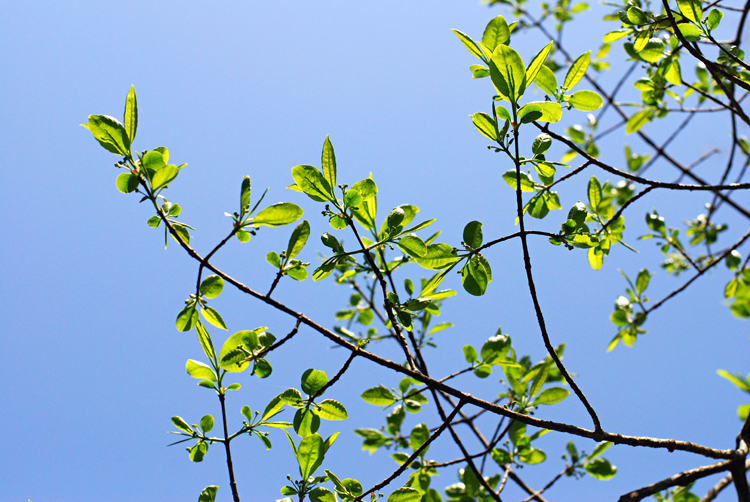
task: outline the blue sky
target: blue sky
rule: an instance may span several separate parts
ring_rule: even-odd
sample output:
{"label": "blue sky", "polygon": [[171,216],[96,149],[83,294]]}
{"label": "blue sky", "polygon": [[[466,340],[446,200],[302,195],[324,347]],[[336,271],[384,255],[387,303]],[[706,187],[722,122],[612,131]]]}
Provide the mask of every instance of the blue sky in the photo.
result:
{"label": "blue sky", "polygon": [[[185,360],[202,356],[194,335],[176,332],[173,320],[194,284],[197,267],[174,243],[164,252],[162,232],[146,227],[149,209],[115,190],[115,157],[101,149],[81,125],[91,113],[121,116],[126,91],[135,84],[141,113],[136,148],[168,147],[175,162],[188,164],[168,194],[184,208],[180,218],[198,228],[193,243],[204,253],[230,230],[223,212],[235,210],[241,176],[252,176],[254,200],[268,186],[267,202],[290,201],[302,206],[313,230],[303,258],[311,262],[323,248],[317,236],[330,229],[315,203],[287,189],[295,164],[319,165],[322,142],[328,133],[336,150],[340,180],[352,184],[371,173],[378,184],[381,212],[402,203],[414,204],[444,232],[439,240],[458,245],[465,222],[482,220],[486,239],[514,232],[515,196],[500,177],[509,167],[489,152],[467,116],[488,109],[492,91],[488,80],[472,81],[467,67],[475,62],[449,29],[479,37],[490,18],[506,12],[469,2],[283,2],[211,4],[185,2],[77,3],[7,2],[0,6],[0,77],[4,179],[0,208],[3,219],[1,315],[3,319],[0,420],[6,432],[0,468],[7,500],[68,501],[190,500],[209,484],[219,484],[219,500],[231,500],[222,452],[215,444],[202,464],[192,464],[179,446],[168,448],[171,415],[181,415],[193,424],[205,413],[219,414],[215,397],[184,373]],[[616,248],[599,271],[590,270],[583,252],[552,247],[543,239],[531,240],[533,268],[553,343],[567,343],[565,361],[610,432],[688,440],[718,448],[732,448],[739,425],[735,412],[745,396],[715,373],[718,368],[747,372],[748,324],[732,318],[721,299],[729,273],[721,266],[655,314],[645,326],[649,332],[631,349],[604,350],[615,331],[608,319],[615,298],[626,288],[618,267],[633,277],[643,266],[657,272],[648,293],[657,300],[682,283],[658,270],[659,253],[650,241],[635,241],[645,231],[644,214],[656,205],[672,226],[701,212],[705,196],[651,193],[628,215],[626,239],[642,253]],[[440,320],[456,324],[437,338],[440,350],[427,353],[434,374],[447,374],[464,366],[460,348],[467,343],[479,346],[500,327],[512,336],[516,350],[537,360],[545,355],[523,276],[520,242],[511,241],[486,253],[495,273],[487,295],[477,299],[462,292],[445,306]],[[383,413],[359,399],[361,391],[378,383],[395,387],[399,380],[358,359],[330,396],[345,404],[352,419],[324,426],[323,433],[342,432],[324,467],[372,486],[397,466],[381,451],[370,457],[350,430],[381,425]],[[334,375],[347,354],[305,329],[273,357],[274,374],[264,382],[241,373],[242,390],[228,397],[230,418],[239,427],[241,405],[261,410],[272,396],[298,383],[301,371],[312,366]],[[562,480],[550,500],[604,500],[707,461],[686,454],[636,450],[622,445],[606,452],[620,472],[611,482]],[[269,453],[256,441],[238,441],[233,458],[243,500],[274,500],[296,466],[283,434],[276,433]],[[245,246],[234,242],[217,256],[214,263],[247,284],[265,292],[275,273],[262,257],[285,247],[291,228],[263,230]],[[283,281],[275,297],[330,327],[350,293],[345,287]],[[214,303],[232,332],[266,325],[277,337],[291,330],[293,321],[228,289]],[[726,121],[696,120],[674,151],[686,163],[727,140]],[[539,441],[549,460],[520,474],[538,488],[565,466],[559,458],[568,439],[550,433]],[[602,35],[618,26],[602,23],[600,6],[566,34],[573,53],[598,47]],[[571,397],[560,405],[539,411],[536,416],[590,427],[583,407]],[[588,175],[559,190],[565,210],[584,196]],[[471,393],[491,398],[500,390],[496,374],[487,380],[465,379]],[[537,35],[514,38],[513,45],[526,59],[548,42]],[[623,136],[614,134],[600,145],[606,158],[622,164]],[[748,224],[726,213],[730,229],[723,242],[734,241]],[[724,151],[700,168],[701,175],[713,175],[727,157]],[[443,441],[430,449],[444,461],[456,457],[455,449]],[[536,225],[554,232],[563,218],[562,210]],[[657,164],[649,176],[672,181],[677,174]],[[450,468],[432,481],[440,489],[456,480]],[[644,130],[656,137],[666,137],[670,128],[652,124]],[[374,350],[398,360],[398,352],[383,343]],[[410,421],[436,424],[433,413],[425,412]],[[614,45],[609,61],[617,66],[622,50]],[[584,113],[571,111],[569,122],[584,123]],[[638,151],[648,151],[635,138],[626,139]],[[593,442],[575,439],[579,447],[591,451]],[[410,277],[430,274],[414,267]],[[460,290],[457,276],[446,285]],[[510,500],[521,495],[508,487]]]}

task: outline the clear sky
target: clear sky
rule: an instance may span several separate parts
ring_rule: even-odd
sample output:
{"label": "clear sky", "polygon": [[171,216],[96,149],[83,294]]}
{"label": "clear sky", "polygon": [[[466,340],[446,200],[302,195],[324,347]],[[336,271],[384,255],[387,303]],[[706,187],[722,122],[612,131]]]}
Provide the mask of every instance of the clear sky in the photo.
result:
{"label": "clear sky", "polygon": [[[81,125],[89,114],[121,115],[127,90],[135,84],[141,113],[136,148],[168,147],[175,162],[188,164],[168,194],[184,208],[180,218],[198,228],[192,243],[204,253],[231,228],[223,213],[235,209],[242,175],[252,176],[254,198],[268,186],[267,202],[290,201],[302,206],[313,230],[303,258],[312,262],[323,248],[317,236],[329,229],[317,204],[287,189],[295,164],[319,165],[322,142],[328,133],[336,150],[340,180],[351,184],[373,172],[382,212],[401,203],[414,204],[443,231],[440,241],[459,244],[464,223],[481,219],[487,239],[514,232],[515,196],[500,177],[509,167],[488,151],[468,115],[488,110],[492,92],[488,80],[472,81],[467,67],[475,62],[449,29],[456,28],[478,38],[490,18],[506,12],[467,1],[297,2],[3,2],[0,6],[0,141],[3,157],[0,314],[2,318],[0,420],[5,431],[0,466],[4,500],[44,502],[194,500],[205,485],[219,484],[219,501],[231,500],[222,452],[215,444],[202,464],[192,464],[181,446],[167,448],[172,414],[196,423],[204,413],[219,414],[215,396],[184,373],[185,359],[202,357],[194,335],[175,331],[174,318],[194,286],[196,266],[174,243],[164,252],[162,231],[148,228],[149,209],[115,190],[115,157],[101,148]],[[642,252],[638,255],[617,247],[599,272],[591,270],[582,251],[567,252],[540,239],[531,241],[534,271],[553,343],[567,343],[565,360],[609,431],[692,441],[718,448],[731,448],[740,425],[735,410],[746,397],[715,373],[717,369],[748,372],[748,324],[733,318],[722,302],[722,289],[730,275],[722,265],[652,317],[635,347],[604,351],[615,330],[608,319],[615,298],[626,288],[618,267],[632,276],[644,266],[657,273],[648,292],[659,299],[682,282],[656,269],[660,254],[650,241],[635,241],[645,231],[644,214],[656,205],[675,224],[702,211],[703,195],[686,196],[679,201],[654,192],[636,204],[627,221],[626,239]],[[462,292],[446,304],[441,320],[456,324],[436,338],[441,352],[426,353],[434,375],[447,374],[464,366],[460,348],[468,342],[478,346],[500,327],[512,336],[518,351],[539,361],[545,354],[526,289],[519,242],[513,240],[486,253],[495,273],[487,295],[477,299]],[[378,383],[395,387],[399,380],[358,359],[330,396],[344,402],[352,419],[323,426],[322,433],[342,432],[325,466],[342,477],[357,477],[367,487],[388,475],[396,465],[381,451],[370,457],[350,430],[381,425],[382,414],[357,396]],[[347,355],[310,330],[305,330],[271,358],[275,371],[267,381],[240,374],[241,391],[228,396],[230,420],[238,428],[242,404],[261,410],[272,396],[298,383],[301,371],[312,366],[334,374]],[[605,500],[707,461],[695,456],[619,446],[606,453],[621,472],[610,482],[564,479],[549,495],[550,501]],[[273,500],[296,467],[285,437],[277,430],[269,453],[256,441],[236,441],[234,460],[242,500]],[[215,260],[217,266],[263,292],[275,275],[263,256],[284,247],[292,228],[263,230],[248,244],[231,243]],[[286,280],[276,297],[330,327],[350,291],[331,282],[293,284]],[[267,325],[278,337],[292,329],[293,321],[228,289],[214,303],[232,332]],[[675,153],[685,163],[727,142],[727,123],[696,120]],[[560,459],[567,439],[550,433],[538,442],[548,455],[546,463],[520,472],[533,487],[540,487],[565,466]],[[565,34],[574,53],[597,48],[603,34],[619,26],[601,23],[601,6]],[[591,427],[582,405],[571,397],[560,405],[538,411],[537,416]],[[476,395],[492,398],[500,390],[496,374],[487,380],[465,379],[465,385]],[[538,35],[514,38],[514,46],[526,58],[548,42]],[[585,177],[559,191],[565,210],[584,196]],[[616,134],[601,145],[608,159],[621,163],[623,137]],[[748,224],[728,215],[727,244]],[[456,457],[455,449],[443,442],[430,450],[444,460]],[[727,157],[725,151],[699,169],[710,177]],[[560,210],[537,226],[554,232],[564,216]],[[456,480],[450,468],[432,481],[440,489]],[[671,181],[677,174],[657,165],[649,175]],[[410,428],[420,420],[436,425],[433,412],[408,417]],[[398,352],[383,343],[374,350],[398,360]],[[658,138],[669,132],[655,125],[645,129]],[[609,61],[619,65],[621,49],[614,45]],[[458,277],[450,277],[446,286],[461,290]],[[583,123],[585,114],[571,111],[571,121]],[[593,442],[577,439],[578,448],[593,449]],[[635,150],[646,152],[645,146],[628,137]],[[522,498],[510,485],[508,499]],[[429,275],[415,267],[411,276]]]}

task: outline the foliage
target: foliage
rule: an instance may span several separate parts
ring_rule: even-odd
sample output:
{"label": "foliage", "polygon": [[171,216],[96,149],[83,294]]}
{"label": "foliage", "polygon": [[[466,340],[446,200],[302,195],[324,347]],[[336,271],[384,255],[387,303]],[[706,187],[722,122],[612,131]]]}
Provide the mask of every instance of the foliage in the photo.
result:
{"label": "foliage", "polygon": [[[355,182],[338,170],[333,143],[325,136],[320,166],[300,165],[292,168],[289,189],[318,203],[329,227],[320,237],[329,254],[309,275],[309,263],[300,260],[313,228],[306,219],[294,226],[285,250],[267,252],[266,259],[277,273],[265,296],[216,268],[209,259],[233,238],[247,244],[260,226],[283,227],[299,221],[304,211],[291,201],[262,206],[266,191],[252,204],[250,176],[240,180],[239,208],[225,214],[232,222],[227,237],[203,257],[190,246],[192,227],[179,219],[181,207],[164,195],[186,165],[170,164],[170,153],[165,146],[136,152],[132,147],[139,122],[135,89],[128,91],[123,120],[92,114],[85,125],[102,147],[120,157],[115,185],[120,192],[137,194],[155,210],[146,223],[154,229],[164,224],[165,248],[170,236],[199,263],[196,290],[188,296],[175,321],[178,332],[194,331],[207,362],[187,360],[186,372],[220,399],[222,434],[211,436],[216,420],[208,413],[193,425],[177,415],[171,421],[192,462],[201,462],[212,444],[224,445],[233,499],[239,500],[231,459],[231,442],[242,435],[257,439],[269,450],[274,429],[283,429],[299,469],[279,491],[288,500],[331,502],[381,498],[380,490],[407,472],[401,487],[390,486],[387,502],[443,501],[498,501],[508,479],[524,487],[515,471],[551,460],[535,441],[549,432],[594,439],[598,444],[589,455],[568,441],[562,471],[537,493],[525,488],[536,499],[562,477],[610,480],[618,471],[602,454],[614,444],[681,450],[722,461],[706,470],[696,469],[626,494],[620,500],[697,500],[690,483],[706,475],[727,470],[744,480],[744,464],[750,442],[749,403],[737,411],[744,424],[735,450],[720,450],[670,439],[632,437],[603,431],[595,411],[562,362],[565,345],[551,346],[534,284],[527,239],[543,235],[551,245],[585,250],[586,260],[595,271],[603,267],[615,245],[634,250],[625,240],[626,208],[653,190],[712,192],[705,213],[672,228],[655,209],[644,216],[649,232],[635,240],[654,239],[664,257],[661,268],[674,277],[692,270],[692,278],[654,304],[645,294],[655,274],[644,268],[634,275],[622,272],[628,287],[617,299],[609,320],[618,328],[607,349],[634,345],[651,313],[722,261],[733,275],[724,291],[732,315],[750,319],[750,268],[738,249],[750,236],[747,232],[734,242],[716,247],[729,226],[714,219],[722,205],[750,218],[750,212],[729,198],[733,191],[750,188],[741,182],[750,158],[747,140],[737,134],[737,122],[750,123],[734,93],[750,90],[750,68],[743,60],[740,32],[749,8],[741,10],[740,28],[731,44],[713,38],[724,17],[721,4],[684,0],[657,8],[632,0],[604,18],[620,25],[607,34],[598,50],[571,56],[561,45],[563,26],[589,7],[584,3],[542,3],[541,18],[535,18],[520,0],[490,0],[507,5],[517,19],[509,24],[502,15],[492,18],[479,39],[453,29],[461,44],[479,61],[469,67],[472,77],[491,84],[487,109],[471,114],[471,121],[488,146],[512,166],[501,175],[515,196],[518,233],[487,239],[480,220],[465,224],[461,242],[440,242],[434,219],[417,218],[420,208],[407,203],[378,213],[379,188],[372,176]],[[449,272],[459,273],[464,292],[482,297],[493,282],[493,270],[485,250],[515,238],[521,241],[528,286],[547,354],[538,362],[516,352],[510,336],[499,329],[480,346],[464,345],[461,356],[468,366],[440,380],[430,376],[422,351],[437,347],[435,336],[453,324],[437,321],[443,302],[458,293],[439,287]],[[354,429],[367,453],[387,449],[398,466],[389,478],[366,491],[357,479],[340,477],[322,466],[339,433],[319,435],[323,421],[345,421],[349,415],[342,401],[321,397],[332,388],[357,356],[399,374],[397,387],[371,382],[361,392],[362,400],[387,412],[380,427]],[[311,367],[300,374],[299,389],[290,387],[265,404],[262,412],[241,407],[242,427],[229,434],[225,401],[228,390],[240,390],[240,384],[226,382],[227,375],[247,371],[263,380],[274,371],[269,356],[296,335],[302,324],[349,351],[349,358],[333,377]],[[706,182],[654,144],[643,131],[669,114],[706,112],[727,113],[732,122],[731,157],[717,184]],[[292,316],[297,324],[280,340],[263,327],[238,331],[226,339],[218,353],[206,324],[220,330],[228,329],[220,313],[211,305],[227,284]],[[304,282],[310,275],[314,283],[330,277],[356,291],[334,317],[340,324],[329,329],[270,297],[285,276]],[[630,73],[608,94],[591,75],[609,70],[611,44],[622,38],[624,54],[644,73],[632,83],[642,96],[629,117],[613,98]],[[622,168],[603,162],[597,142],[618,128],[655,146],[653,153],[635,153],[625,144]],[[572,394],[588,410],[594,430],[533,417],[539,407],[556,405]],[[498,422],[490,440],[477,433],[484,450],[470,454],[454,428],[458,414],[471,425],[478,415],[493,414]],[[592,175],[580,200],[561,213],[560,183],[587,170],[598,169],[618,178],[611,182]],[[500,391],[494,403],[464,393],[450,381],[464,374],[483,379],[500,374]],[[523,30],[538,30],[550,40],[525,62],[511,44],[512,35]],[[663,158],[695,183],[665,182],[644,178],[645,170],[658,158]],[[440,462],[429,456],[430,446],[446,429],[463,456],[457,462]],[[403,352],[403,362],[386,360],[369,347],[372,341],[394,341]],[[458,482],[438,490],[431,483],[439,469],[459,463]],[[436,408],[441,423],[408,425],[407,418],[429,406]],[[608,108],[623,117],[619,127],[598,133],[597,124]],[[719,374],[750,394],[750,378],[720,370]],[[532,221],[554,219],[556,232],[525,229]],[[736,184],[726,184],[735,156],[744,158]],[[557,133],[555,126],[564,116],[583,121]],[[214,501],[218,487],[209,485],[199,496],[199,501]],[[286,406],[294,410],[292,423],[274,419]],[[747,482],[735,481],[739,500],[747,500]],[[549,152],[554,144],[567,151],[556,161]],[[343,245],[342,230],[352,233],[356,245]],[[698,64],[692,84],[686,70],[695,59]],[[529,98],[533,85],[545,96],[541,101]],[[473,417],[461,411],[468,406],[480,409]],[[546,30],[546,21],[554,21],[556,36]],[[711,59],[696,41],[715,50]],[[395,275],[409,272],[397,288]],[[580,157],[583,163],[573,168],[570,163]],[[718,107],[700,108],[709,101]]]}

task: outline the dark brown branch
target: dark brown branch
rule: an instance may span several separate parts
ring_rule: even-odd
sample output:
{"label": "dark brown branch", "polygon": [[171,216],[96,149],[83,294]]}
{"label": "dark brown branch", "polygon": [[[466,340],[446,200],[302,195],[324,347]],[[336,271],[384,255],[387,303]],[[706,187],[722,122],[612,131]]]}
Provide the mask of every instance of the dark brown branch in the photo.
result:
{"label": "dark brown branch", "polygon": [[[373,362],[380,366],[413,378],[436,390],[440,391],[497,415],[508,417],[525,424],[586,438],[594,439],[594,431],[563,423],[540,419],[515,412],[491,402],[486,401],[437,381],[424,374],[411,370],[393,361],[384,358],[360,348],[302,314],[297,312],[282,304],[257,292],[223,272],[207,261],[205,267],[221,277],[242,292],[249,295],[278,310],[299,320],[303,324],[311,328],[338,345],[352,351],[359,349],[360,356]],[[735,457],[735,451],[730,449],[721,450],[689,442],[671,439],[631,436],[605,432],[601,439],[615,443],[633,446],[685,451],[712,458],[726,459]],[[204,260],[196,251],[185,242],[168,221],[166,221],[169,231],[190,256],[199,261]]]}
{"label": "dark brown branch", "polygon": [[[532,299],[537,320],[545,347],[566,381],[571,387],[578,398],[586,409],[594,424],[595,434],[598,438],[602,432],[602,428],[598,416],[583,393],[565,368],[555,351],[550,341],[541,307],[538,300],[531,268],[531,262],[525,230],[520,168],[519,140],[518,129],[514,127],[513,133],[514,137],[515,156],[514,160],[516,176],[516,207],[521,239],[523,256],[529,292]],[[514,105],[513,112],[514,122],[516,113]],[[600,437],[597,441],[601,441]]]}
{"label": "dark brown branch", "polygon": [[[723,478],[715,485],[710,489],[706,493],[703,498],[701,498],[699,502],[709,502],[715,499],[718,494],[732,482],[733,477],[731,471],[728,475]],[[745,463],[745,470],[750,469],[750,458]]]}
{"label": "dark brown branch", "polygon": [[699,467],[691,470],[685,471],[648,486],[633,491],[621,496],[617,502],[636,502],[670,487],[678,485],[684,486],[698,479],[720,472],[727,471],[733,460],[727,460],[712,465]]}

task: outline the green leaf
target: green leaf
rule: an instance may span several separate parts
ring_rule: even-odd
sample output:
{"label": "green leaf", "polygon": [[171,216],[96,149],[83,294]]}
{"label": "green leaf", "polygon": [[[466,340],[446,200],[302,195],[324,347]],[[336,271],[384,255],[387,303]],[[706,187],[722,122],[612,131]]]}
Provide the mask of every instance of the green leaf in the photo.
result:
{"label": "green leaf", "polygon": [[279,256],[276,252],[272,251],[266,254],[266,261],[270,264],[275,268],[279,268],[281,265]]}
{"label": "green leaf", "polygon": [[717,9],[712,9],[707,17],[706,22],[710,30],[714,30],[718,27],[723,17],[723,12]]}
{"label": "green leaf", "polygon": [[254,360],[254,374],[260,378],[266,378],[271,375],[272,371],[272,367],[270,363],[266,359],[262,358],[258,358]]}
{"label": "green leaf", "polygon": [[202,417],[199,424],[202,431],[206,433],[210,432],[213,428],[214,424],[214,420],[213,416],[209,414]]}
{"label": "green leaf", "polygon": [[695,23],[700,23],[703,17],[703,12],[700,0],[677,0],[677,4],[681,14],[686,18]]}
{"label": "green leaf", "polygon": [[532,384],[529,391],[529,397],[534,397],[539,391],[546,381],[549,375],[551,362],[543,364],[534,377]]}
{"label": "green leaf", "polygon": [[427,425],[422,423],[415,426],[412,430],[409,437],[409,444],[412,450],[415,451],[425,443],[429,438],[430,434],[429,429]]}
{"label": "green leaf", "polygon": [[220,276],[216,275],[212,275],[203,279],[200,286],[199,290],[201,295],[208,299],[212,299],[217,297],[222,291],[224,286],[224,281]]}
{"label": "green leaf", "polygon": [[494,51],[499,44],[503,44],[507,45],[510,39],[510,31],[507,23],[503,16],[497,16],[488,22],[482,37],[482,42],[490,51]]}
{"label": "green leaf", "polygon": [[[532,144],[532,151],[535,155],[539,155],[543,154],[550,148],[552,141],[551,137],[547,133],[542,133],[536,137]],[[554,175],[554,167],[552,173]]]}
{"label": "green leaf", "polygon": [[642,269],[639,273],[637,277],[635,286],[638,293],[643,293],[648,286],[651,277],[647,269]]}
{"label": "green leaf", "polygon": [[158,190],[165,187],[172,181],[176,178],[179,172],[179,168],[174,165],[166,165],[155,172],[152,177],[151,181],[153,190]]}
{"label": "green leaf", "polygon": [[427,252],[423,257],[415,258],[415,261],[424,268],[431,270],[438,270],[446,268],[453,264],[457,260],[457,256],[454,252],[452,247],[447,244],[440,243],[438,244],[431,244],[427,246]]}
{"label": "green leaf", "polygon": [[[249,357],[240,351],[236,355],[235,360],[230,361],[225,359],[231,352],[237,349],[241,345],[247,350],[251,352],[255,351],[259,348],[257,344],[257,340],[258,334],[263,333],[266,328],[261,327],[251,331],[245,330],[236,332],[225,341],[219,354],[220,367],[229,372],[240,372],[244,371],[249,367],[245,358]],[[256,340],[256,346],[249,346],[248,341]]]}
{"label": "green leaf", "polygon": [[570,90],[576,85],[585,74],[590,62],[591,52],[590,50],[577,58],[572,64],[567,73],[563,83],[563,88]]}
{"label": "green leaf", "polygon": [[[535,184],[528,173],[520,172],[520,178],[521,182],[520,184],[522,192],[527,192],[534,191]],[[517,183],[516,170],[512,169],[507,171],[503,175],[503,179],[513,190],[517,189]]]}
{"label": "green leaf", "polygon": [[597,457],[603,453],[613,445],[613,442],[605,441],[598,444],[592,452],[586,457],[589,461]]}
{"label": "green leaf", "polygon": [[740,389],[746,392],[750,392],[750,382],[743,381],[741,373],[737,376],[733,375],[728,372],[724,370],[718,370],[717,374],[728,380]]}
{"label": "green leaf", "polygon": [[199,379],[206,379],[214,381],[217,381],[217,377],[212,368],[202,362],[189,359],[186,364],[186,370],[189,375],[194,378]]}
{"label": "green leaf", "polygon": [[194,433],[192,429],[185,420],[178,416],[173,416],[171,419],[172,424],[181,431],[191,435]]}
{"label": "green leaf", "polygon": [[628,19],[632,24],[640,26],[649,23],[650,20],[647,14],[637,7],[631,6],[626,13]]}
{"label": "green leaf", "polygon": [[512,458],[506,451],[498,449],[493,449],[491,452],[491,457],[498,465],[502,467],[506,465],[511,462]]}
{"label": "green leaf", "polygon": [[493,52],[492,58],[489,63],[491,79],[498,93],[509,101],[516,102],[523,93],[526,87],[526,70],[524,66],[523,61],[518,53],[508,46],[502,44],[497,46]]}
{"label": "green leaf", "polygon": [[258,213],[251,221],[254,226],[264,226],[273,227],[287,225],[299,219],[303,215],[303,210],[295,204],[286,202],[271,205]]}
{"label": "green leaf", "polygon": [[316,433],[320,426],[320,418],[309,409],[305,408],[303,409],[299,409],[295,414],[293,421],[293,425],[294,429],[300,437],[304,438]]}
{"label": "green leaf", "polygon": [[600,246],[596,246],[594,247],[589,247],[587,252],[587,256],[590,266],[595,270],[599,270],[603,265],[603,260],[604,252]]}
{"label": "green leaf", "polygon": [[334,270],[336,263],[333,261],[324,263],[313,271],[312,277],[315,282],[319,281],[323,279],[329,275]]}
{"label": "green leaf", "polygon": [[299,465],[299,471],[302,479],[306,479],[312,475],[322,462],[324,454],[324,443],[321,436],[316,433],[302,439],[298,447],[296,454]]}
{"label": "green leaf", "polygon": [[312,502],[337,502],[336,497],[333,492],[323,487],[319,486],[312,489],[309,493],[309,497]]}
{"label": "green leaf", "polygon": [[527,451],[523,453],[519,453],[518,457],[521,462],[531,465],[537,464],[543,462],[546,458],[546,454],[542,451],[538,449],[532,448]]}
{"label": "green leaf", "polygon": [[679,30],[685,39],[690,42],[696,42],[702,39],[702,35],[700,29],[693,25],[684,23],[686,24],[678,24],[677,26]]}
{"label": "green leaf", "polygon": [[543,64],[551,50],[554,42],[549,42],[546,46],[542,48],[532,60],[529,64],[526,70],[526,81],[528,85],[536,79],[541,69],[544,65]]}
{"label": "green leaf", "polygon": [[[270,419],[278,413],[283,407],[286,403],[279,397],[281,396],[276,396],[269,402],[262,414],[259,422],[262,423]],[[248,416],[244,411],[241,412],[247,417],[249,422],[252,421],[252,416]],[[248,412],[251,410],[247,407]],[[242,409],[245,410],[245,407]]]}
{"label": "green leaf", "polygon": [[565,399],[569,395],[569,391],[567,389],[560,387],[553,387],[543,390],[537,397],[532,404],[537,405],[552,405],[557,403]]}
{"label": "green leaf", "polygon": [[342,404],[335,400],[327,399],[318,404],[317,414],[323,419],[332,421],[339,420],[344,420],[349,417],[345,408]]}
{"label": "green leaf", "polygon": [[153,216],[147,220],[147,223],[149,227],[156,228],[160,225],[162,219],[158,216]]}
{"label": "green leaf", "polygon": [[304,372],[301,378],[301,386],[303,391],[309,395],[314,395],[328,383],[327,375],[322,371],[316,370],[311,368]]}
{"label": "green leaf", "polygon": [[201,462],[207,451],[209,445],[205,441],[201,440],[189,450],[189,457],[191,461],[196,462]]}
{"label": "green leaf", "polygon": [[198,502],[214,502],[218,490],[218,486],[208,486],[202,490],[199,496]]}
{"label": "green leaf", "polygon": [[494,119],[487,114],[482,112],[478,112],[471,115],[472,121],[474,125],[480,133],[489,139],[497,141],[496,123],[495,123]]}
{"label": "green leaf", "polygon": [[116,179],[116,186],[119,191],[123,193],[130,193],[134,191],[138,188],[140,181],[140,176],[130,173],[123,173],[118,175]]}
{"label": "green leaf", "polygon": [[215,357],[215,350],[210,336],[201,322],[198,320],[195,324],[197,335],[202,348],[207,357],[212,361]]}
{"label": "green leaf", "polygon": [[378,406],[390,406],[395,400],[395,398],[391,391],[381,385],[379,386],[368,389],[361,394],[362,399],[367,403]]}
{"label": "green leaf", "polygon": [[412,257],[417,258],[426,257],[428,250],[427,246],[422,239],[415,234],[410,234],[400,238],[397,244],[400,250]]}
{"label": "green leaf", "polygon": [[589,204],[594,212],[598,212],[598,209],[602,199],[602,189],[600,183],[593,175],[588,184],[588,196]]}
{"label": "green leaf", "polygon": [[110,116],[100,115],[90,115],[88,118],[88,124],[84,125],[92,134],[102,147],[111,152],[118,155],[123,156],[128,154],[130,145],[130,141],[124,126],[116,119]]}
{"label": "green leaf", "polygon": [[386,502],[418,502],[422,497],[419,491],[413,488],[409,487],[403,487],[396,490],[389,495]]}
{"label": "green leaf", "polygon": [[249,176],[244,176],[241,185],[241,191],[240,210],[243,215],[249,211],[251,191],[251,181]]}
{"label": "green leaf", "polygon": [[631,33],[631,29],[622,29],[607,33],[603,38],[603,43],[611,43],[627,36]]}
{"label": "green leaf", "polygon": [[165,167],[168,162],[169,154],[165,147],[161,147],[147,152],[143,157],[143,166],[148,171],[150,176],[153,176],[155,172]]}
{"label": "green leaf", "polygon": [[469,51],[473,55],[481,59],[486,62],[486,59],[478,45],[469,37],[460,31],[459,30],[451,29],[454,33]]}
{"label": "green leaf", "polygon": [[322,158],[322,168],[323,174],[330,187],[333,188],[336,186],[336,178],[337,174],[336,167],[336,161],[333,147],[331,143],[328,135],[327,135],[323,145]]}
{"label": "green leaf", "polygon": [[600,95],[593,91],[586,90],[582,90],[574,93],[568,97],[568,103],[578,110],[585,111],[591,111],[599,109],[602,105],[603,101]]}
{"label": "green leaf", "polygon": [[333,194],[330,186],[321,173],[315,167],[307,165],[299,165],[292,168],[292,175],[297,185],[301,191],[317,202],[329,202],[333,200]]}
{"label": "green leaf", "polygon": [[134,140],[136,135],[138,120],[138,113],[136,95],[134,89],[132,85],[127,95],[124,113],[124,128],[131,144]]}
{"label": "green leaf", "polygon": [[467,362],[471,364],[473,364],[477,359],[477,353],[475,349],[470,345],[469,346],[468,344],[463,347],[462,351]]}
{"label": "green leaf", "polygon": [[542,65],[539,69],[536,77],[533,82],[546,94],[553,97],[557,88],[557,82],[554,74],[547,66]]}
{"label": "green leaf", "polygon": [[464,243],[472,248],[477,248],[481,246],[483,241],[482,223],[478,221],[471,221],[464,227],[463,232],[463,239]]}
{"label": "green leaf", "polygon": [[177,330],[182,332],[191,330],[195,325],[198,320],[198,314],[195,307],[195,303],[190,303],[183,308],[178,315],[176,321],[176,326]]}
{"label": "green leaf", "polygon": [[461,278],[464,289],[470,294],[474,296],[481,296],[485,293],[489,280],[487,272],[483,264],[475,257],[471,258],[461,270]]}
{"label": "green leaf", "polygon": [[[523,106],[519,112],[519,117],[534,113],[531,117],[527,118],[527,121],[531,120],[554,123],[560,121],[562,114],[562,109],[559,103],[553,102],[530,102]],[[541,116],[537,114],[541,112]]]}
{"label": "green leaf", "polygon": [[626,123],[626,134],[630,134],[636,132],[652,119],[653,112],[647,108],[636,113],[629,118]]}
{"label": "green leaf", "polygon": [[616,475],[617,469],[616,467],[611,465],[605,458],[597,457],[584,465],[584,467],[589,474],[596,479],[602,480],[606,480],[610,479]]}
{"label": "green leaf", "polygon": [[644,60],[648,62],[655,63],[659,61],[664,54],[665,44],[660,38],[650,38],[643,48],[638,51],[638,55]]}

